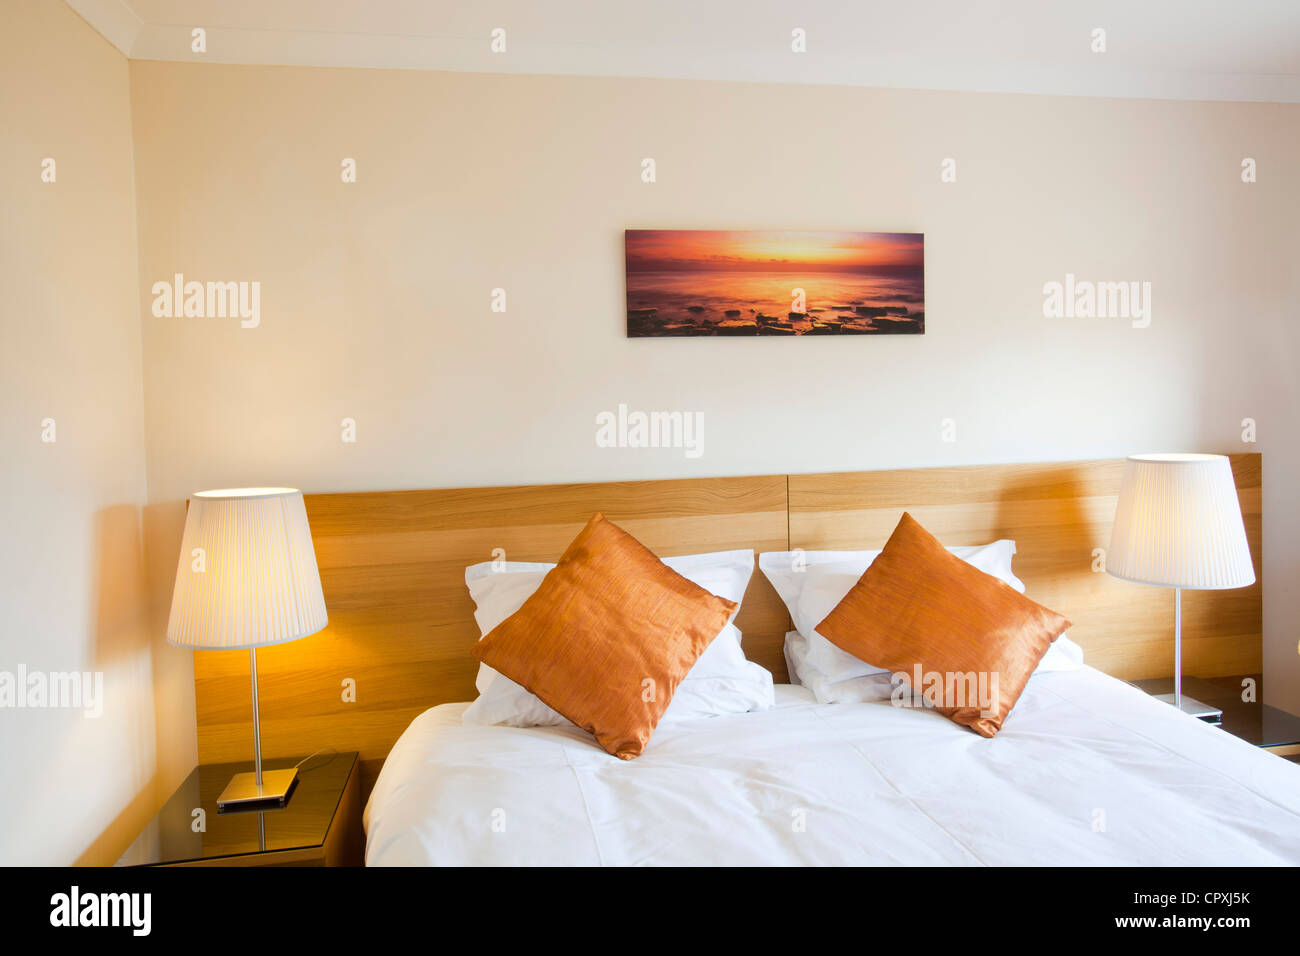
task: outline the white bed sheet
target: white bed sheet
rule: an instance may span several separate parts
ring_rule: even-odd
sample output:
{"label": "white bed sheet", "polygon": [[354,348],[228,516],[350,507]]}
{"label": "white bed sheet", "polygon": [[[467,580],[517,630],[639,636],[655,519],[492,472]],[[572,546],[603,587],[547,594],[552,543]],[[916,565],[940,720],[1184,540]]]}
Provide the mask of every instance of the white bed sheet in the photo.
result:
{"label": "white bed sheet", "polygon": [[1300,865],[1300,767],[1184,715],[1127,684],[1086,668],[1034,676],[997,738],[984,739],[933,712],[893,707],[887,702],[818,705],[804,688],[778,684],[777,706],[769,711],[688,721],[660,727],[643,755],[630,762],[611,757],[574,727],[518,728],[462,725],[463,704],[440,705],[419,716],[395,744],[365,809],[368,865],[781,865],[785,864],[1126,865]]}

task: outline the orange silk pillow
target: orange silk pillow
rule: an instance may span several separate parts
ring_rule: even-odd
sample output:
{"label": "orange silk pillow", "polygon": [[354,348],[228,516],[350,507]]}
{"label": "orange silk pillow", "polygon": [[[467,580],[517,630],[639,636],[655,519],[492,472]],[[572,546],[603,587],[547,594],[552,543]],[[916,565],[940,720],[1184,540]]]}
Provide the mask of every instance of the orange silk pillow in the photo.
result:
{"label": "orange silk pillow", "polygon": [[567,719],[591,733],[605,750],[624,760],[640,755],[682,679],[728,620],[738,604],[708,592],[671,569],[635,539],[598,513],[590,520],[521,608],[491,631],[475,647],[472,655],[528,690]]}
{"label": "orange silk pillow", "polygon": [[977,569],[951,553],[906,512],[885,547],[846,596],[817,627],[818,632],[840,648],[868,663],[902,675],[914,690],[942,714],[987,738],[996,735],[1047,648],[1071,623],[1063,617],[1025,597],[1004,582]]}

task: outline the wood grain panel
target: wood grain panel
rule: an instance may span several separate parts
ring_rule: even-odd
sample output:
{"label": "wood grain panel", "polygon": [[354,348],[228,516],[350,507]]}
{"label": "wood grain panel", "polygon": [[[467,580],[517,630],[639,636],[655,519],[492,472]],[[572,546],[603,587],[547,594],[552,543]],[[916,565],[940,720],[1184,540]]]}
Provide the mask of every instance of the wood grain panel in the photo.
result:
{"label": "wood grain panel", "polygon": [[[310,495],[305,498],[330,619],[327,629],[302,641],[258,650],[262,745],[265,757],[300,755],[324,746],[360,751],[364,794],[396,738],[417,714],[438,703],[473,699],[477,663],[468,653],[479,636],[463,572],[468,565],[492,560],[497,548],[511,561],[554,561],[595,511],[602,511],[662,557],[748,547],[759,551],[787,549],[786,477],[782,476]],[[200,762],[246,760],[252,749],[248,654],[225,651],[195,651],[195,678]],[[771,670],[778,681],[787,680],[782,648],[790,617],[775,592],[756,569],[738,619],[747,656]],[[355,680],[356,703],[343,702],[343,680]]]}
{"label": "wood grain panel", "polygon": [[[1071,637],[1084,647],[1089,664],[1120,678],[1137,679],[1171,675],[1173,667],[1174,591],[1128,583],[1094,571],[1094,549],[1107,548],[1123,466],[1120,459],[1092,462],[982,466],[789,476],[790,547],[809,549],[870,549],[882,547],[905,509],[947,545],[972,545],[1009,537],[1017,541],[1015,573],[1025,582],[1029,596],[1072,619]],[[1229,591],[1184,591],[1183,672],[1201,677],[1257,672],[1262,656],[1261,580],[1252,587]],[[1259,574],[1261,548],[1261,471],[1259,454],[1230,455],[1252,554]]]}

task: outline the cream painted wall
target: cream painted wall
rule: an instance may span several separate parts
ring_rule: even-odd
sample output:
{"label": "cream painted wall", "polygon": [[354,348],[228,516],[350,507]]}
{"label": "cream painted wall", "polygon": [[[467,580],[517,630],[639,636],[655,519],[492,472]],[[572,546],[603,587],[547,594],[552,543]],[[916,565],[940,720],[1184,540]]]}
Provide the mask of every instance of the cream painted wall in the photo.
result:
{"label": "cream painted wall", "polygon": [[[156,742],[152,644],[146,624],[140,517],[147,493],[128,69],[125,58],[59,2],[6,0],[0,17],[0,278],[3,345],[0,349],[0,529],[0,671],[102,673],[102,717],[84,717],[84,709],[0,709],[0,864],[112,863],[156,808]],[[41,182],[42,160],[54,159],[55,182]],[[52,437],[42,426],[53,418]]]}
{"label": "cream painted wall", "polygon": [[[137,170],[152,540],[175,554],[183,496],[201,487],[285,482],[318,491],[710,475],[1105,457],[1147,450],[1261,450],[1265,464],[1268,699],[1300,711],[1300,669],[1291,622],[1300,616],[1300,510],[1292,498],[1300,467],[1293,431],[1297,408],[1294,308],[1300,114],[1296,106],[1111,100],[720,83],[200,65],[134,61],[131,72]],[[624,336],[622,233],[625,227],[923,230],[927,238],[927,334],[888,338],[626,340]],[[152,283],[180,272],[190,279],[261,282],[261,326],[243,330],[236,319],[156,318],[149,313]],[[704,412],[704,455],[597,448],[595,415],[617,407]],[[1122,319],[1044,319],[1042,285],[1065,277],[1152,282],[1153,322],[1143,330]],[[1257,420],[1259,444],[1242,445],[1241,420]],[[343,158],[356,158],[359,182],[340,183]],[[1257,159],[1259,182],[1240,181],[1241,160]],[[957,159],[958,182],[939,181],[944,157]],[[489,311],[494,287],[507,289],[508,312]],[[640,181],[642,158],[657,160],[657,183]],[[357,443],[341,442],[342,418],[356,419]],[[941,441],[942,419],[955,419],[957,441]]]}

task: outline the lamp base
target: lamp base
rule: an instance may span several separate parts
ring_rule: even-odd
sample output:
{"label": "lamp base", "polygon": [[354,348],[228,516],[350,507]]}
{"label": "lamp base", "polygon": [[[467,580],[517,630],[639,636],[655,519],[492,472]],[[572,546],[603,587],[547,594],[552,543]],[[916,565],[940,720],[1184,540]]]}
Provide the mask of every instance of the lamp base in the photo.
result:
{"label": "lamp base", "polygon": [[284,807],[296,785],[297,775],[296,767],[291,769],[263,771],[261,786],[257,784],[254,771],[235,774],[217,799],[219,811],[246,809],[263,809],[269,806]]}
{"label": "lamp base", "polygon": [[1221,723],[1222,715],[1222,710],[1203,703],[1185,694],[1181,696],[1181,701],[1176,705],[1174,694],[1155,694],[1156,699],[1163,701],[1171,705],[1179,706],[1182,712],[1208,723],[1217,724]]}

